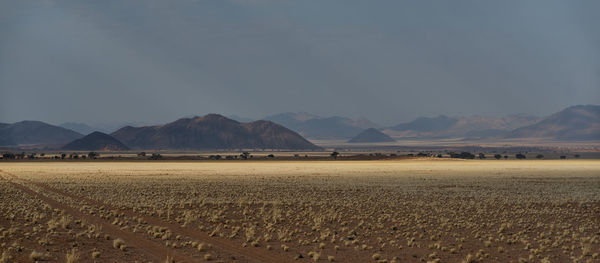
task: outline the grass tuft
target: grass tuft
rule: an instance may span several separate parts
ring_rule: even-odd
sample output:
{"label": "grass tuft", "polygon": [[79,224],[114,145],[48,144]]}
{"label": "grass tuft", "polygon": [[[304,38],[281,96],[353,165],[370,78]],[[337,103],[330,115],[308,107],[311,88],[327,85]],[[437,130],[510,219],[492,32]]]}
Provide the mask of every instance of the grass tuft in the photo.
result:
{"label": "grass tuft", "polygon": [[80,256],[76,248],[74,248],[69,252],[67,252],[66,257],[66,263],[76,263],[79,259]]}

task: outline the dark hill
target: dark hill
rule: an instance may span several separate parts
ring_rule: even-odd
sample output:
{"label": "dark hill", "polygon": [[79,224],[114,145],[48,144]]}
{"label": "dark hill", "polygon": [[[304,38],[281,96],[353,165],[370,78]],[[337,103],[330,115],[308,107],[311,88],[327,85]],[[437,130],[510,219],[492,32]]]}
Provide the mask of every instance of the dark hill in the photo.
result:
{"label": "dark hill", "polygon": [[11,124],[4,124],[0,125],[0,146],[32,145],[50,145],[63,144],[82,137],[83,135],[74,131],[42,122],[38,121],[23,121]]}
{"label": "dark hill", "polygon": [[600,105],[580,105],[570,107],[543,119],[535,124],[519,128],[511,132],[507,137],[510,138],[543,138],[557,140],[565,140],[569,141],[576,140],[600,140]]}
{"label": "dark hill", "polygon": [[356,136],[347,142],[352,143],[369,143],[390,142],[394,142],[395,140],[389,136],[378,130],[373,128],[370,128],[363,131]]}
{"label": "dark hill", "polygon": [[160,126],[133,127],[129,126],[119,129],[111,135],[131,148],[140,149],[234,149],[249,148],[272,149],[287,149],[294,150],[302,149],[313,150],[321,148],[311,143],[298,134],[280,125],[267,121],[258,121],[246,123],[241,123],[216,114],[210,114],[202,117],[185,118]]}
{"label": "dark hill", "polygon": [[118,151],[129,150],[129,148],[119,141],[111,136],[107,134],[100,132],[95,131],[87,135],[82,138],[75,140],[62,147],[62,149],[67,150],[74,150],[107,151]]}

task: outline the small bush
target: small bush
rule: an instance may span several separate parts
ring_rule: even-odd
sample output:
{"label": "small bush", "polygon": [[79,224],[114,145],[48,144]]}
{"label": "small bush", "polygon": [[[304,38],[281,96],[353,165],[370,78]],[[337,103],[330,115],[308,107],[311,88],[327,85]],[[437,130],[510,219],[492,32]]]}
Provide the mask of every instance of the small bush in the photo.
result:
{"label": "small bush", "polygon": [[12,261],[12,257],[8,254],[9,253],[5,251],[1,254],[0,259],[0,263],[8,263]]}
{"label": "small bush", "polygon": [[123,240],[119,238],[118,238],[113,241],[113,246],[115,249],[119,249],[124,250],[125,248],[125,244],[124,240]]}
{"label": "small bush", "polygon": [[44,254],[40,252],[34,251],[32,251],[29,256],[29,260],[30,259],[33,261],[40,261],[44,259]]}
{"label": "small bush", "polygon": [[375,260],[379,260],[381,257],[382,256],[378,253],[376,253],[372,255],[372,258]]}
{"label": "small bush", "polygon": [[71,251],[66,254],[66,262],[69,263],[76,263],[79,259],[79,254],[75,248],[74,247]]}

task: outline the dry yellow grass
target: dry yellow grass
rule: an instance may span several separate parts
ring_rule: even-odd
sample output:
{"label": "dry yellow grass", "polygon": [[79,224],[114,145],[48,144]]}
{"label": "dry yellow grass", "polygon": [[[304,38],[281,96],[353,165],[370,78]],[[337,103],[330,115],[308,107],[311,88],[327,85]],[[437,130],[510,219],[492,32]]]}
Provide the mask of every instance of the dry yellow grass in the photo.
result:
{"label": "dry yellow grass", "polygon": [[[236,243],[240,249],[277,255],[288,259],[299,258],[305,261],[319,259],[340,262],[445,262],[514,261],[519,258],[531,261],[598,261],[600,220],[600,160],[402,160],[398,161],[228,162],[155,162],[3,163],[0,169],[26,181],[18,182],[95,217],[99,217],[122,231],[159,243],[175,255],[181,251],[211,260],[227,260],[227,247],[210,245],[214,241]],[[94,240],[110,249],[113,242],[102,239],[102,230],[86,224],[79,218],[46,208],[39,201],[14,198],[23,195],[0,180],[0,186],[6,195],[0,197],[2,217],[19,216],[38,221],[34,224],[14,221],[2,221],[1,236],[8,245],[18,238],[8,230],[16,228],[32,233],[40,242],[28,244],[28,251],[44,249],[45,243],[54,241],[50,233],[61,233]],[[83,199],[74,200],[41,187],[46,186]],[[127,253],[115,253],[113,249],[101,255],[120,257]],[[204,232],[202,241],[193,231]],[[20,206],[28,209],[12,209]]]}

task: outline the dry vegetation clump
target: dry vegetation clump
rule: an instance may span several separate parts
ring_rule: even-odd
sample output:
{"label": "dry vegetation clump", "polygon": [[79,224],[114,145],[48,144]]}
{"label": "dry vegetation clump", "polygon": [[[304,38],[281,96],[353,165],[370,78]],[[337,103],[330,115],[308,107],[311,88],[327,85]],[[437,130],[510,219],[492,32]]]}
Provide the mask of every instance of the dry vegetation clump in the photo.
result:
{"label": "dry vegetation clump", "polygon": [[[90,201],[74,200],[36,188],[57,199],[77,207],[85,214],[99,218],[122,231],[159,243],[173,253],[189,254],[205,260],[228,261],[227,251],[223,251],[212,240],[232,243],[242,249],[277,255],[302,262],[316,261],[347,262],[599,262],[600,240],[600,163],[596,161],[507,161],[499,165],[491,160],[454,161],[293,162],[185,163],[144,163],[42,164],[26,166],[12,163],[2,168],[21,177]],[[45,206],[40,200],[14,200],[22,193],[1,182],[0,188],[14,198],[1,196],[0,243],[4,243],[2,258],[13,256],[23,258],[23,251],[43,251],[50,246],[63,246],[62,255],[71,248],[63,240],[95,242],[103,248],[98,250],[77,248],[97,259],[102,251],[102,261],[120,260],[135,253],[110,253],[111,247],[126,250],[125,242],[119,238],[112,240],[100,226],[86,222],[60,210]],[[51,252],[48,258],[57,258],[62,256]],[[18,237],[23,232],[32,242]]]}
{"label": "dry vegetation clump", "polygon": [[45,254],[41,252],[36,251],[32,251],[29,255],[29,258],[30,260],[35,262],[43,260],[45,258]]}
{"label": "dry vegetation clump", "polygon": [[[51,206],[34,195],[23,191],[10,183],[6,178],[10,178],[1,167],[0,174],[4,179],[0,179],[0,219],[0,263],[17,262],[58,262],[70,262],[89,261],[78,252],[96,250],[90,253],[92,258],[96,258],[100,255],[100,251],[107,250],[111,247],[110,243],[101,238],[102,228],[93,224],[89,224],[83,219],[73,217],[65,211]],[[62,201],[68,201],[51,194],[32,184],[22,183],[26,186],[45,195],[54,197]],[[128,261],[143,260],[144,256],[134,256],[119,257],[118,261]],[[114,259],[110,255],[107,260]],[[83,206],[81,210],[87,209]],[[72,249],[77,246],[77,250]]]}
{"label": "dry vegetation clump", "polygon": [[115,249],[119,249],[124,251],[126,248],[126,246],[124,240],[123,240],[119,238],[116,238],[118,239],[113,240],[113,246]]}
{"label": "dry vegetation clump", "polygon": [[73,248],[71,251],[66,254],[66,263],[74,263],[78,262],[80,256],[77,250],[78,249]]}
{"label": "dry vegetation clump", "polygon": [[8,252],[5,251],[4,250],[0,256],[0,263],[7,263],[11,262],[12,258]]}

